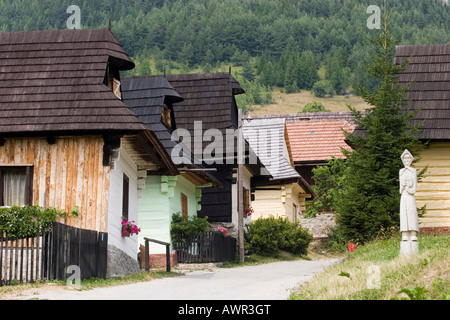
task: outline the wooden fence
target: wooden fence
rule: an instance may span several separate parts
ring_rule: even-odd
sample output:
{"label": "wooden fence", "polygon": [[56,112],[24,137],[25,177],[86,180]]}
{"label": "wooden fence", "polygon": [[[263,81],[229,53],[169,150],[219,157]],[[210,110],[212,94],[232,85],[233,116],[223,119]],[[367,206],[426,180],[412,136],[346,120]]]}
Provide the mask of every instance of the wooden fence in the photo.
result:
{"label": "wooden fence", "polygon": [[41,235],[37,236],[11,240],[5,232],[0,235],[0,286],[22,283],[30,283],[35,282],[35,280],[44,278],[44,265],[43,252],[42,248],[45,247],[44,241],[45,237]]}
{"label": "wooden fence", "polygon": [[231,237],[225,237],[217,232],[208,232],[208,233],[196,236],[188,237],[182,237],[184,240],[177,242],[174,246],[178,254],[178,262],[185,263],[221,262],[228,261],[232,261],[235,259],[236,249],[236,239]]}
{"label": "wooden fence", "polygon": [[0,235],[0,286],[18,283],[31,283],[39,279],[48,280],[68,278],[67,268],[72,265],[79,267],[81,280],[94,277],[101,278],[106,278],[107,254],[107,246],[108,234],[89,230],[80,229],[58,223],[54,223],[50,232],[35,236],[22,239],[10,240],[5,232]]}

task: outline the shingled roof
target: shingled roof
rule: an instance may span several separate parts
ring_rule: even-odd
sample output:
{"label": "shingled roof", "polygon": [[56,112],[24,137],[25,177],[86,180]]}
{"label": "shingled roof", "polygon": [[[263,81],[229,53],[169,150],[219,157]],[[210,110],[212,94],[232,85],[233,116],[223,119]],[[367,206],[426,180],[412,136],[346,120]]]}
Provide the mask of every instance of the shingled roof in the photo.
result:
{"label": "shingled roof", "polygon": [[[177,103],[183,101],[183,99],[167,80],[164,76],[142,76],[138,77],[132,77],[124,78],[121,83],[122,95],[123,101],[156,136],[169,155],[171,155],[173,148],[181,143],[172,138],[172,129],[163,124],[162,117],[163,107],[165,103]],[[181,174],[187,179],[197,185],[202,185],[208,182],[212,182],[215,187],[221,184],[210,174],[200,170],[195,172],[182,172]],[[184,151],[190,159],[190,167],[200,169],[204,167],[197,164],[192,153],[189,152],[189,148],[185,148]],[[172,122],[174,123],[173,127],[176,128],[176,118],[173,117]],[[187,167],[184,163],[178,167]]]}
{"label": "shingled roof", "polygon": [[[238,123],[238,111],[234,95],[246,93],[240,85],[230,73],[220,72],[215,73],[195,74],[180,74],[166,75],[167,80],[184,99],[184,101],[173,105],[178,129],[185,129],[189,131],[193,141],[198,140],[203,142],[203,150],[212,142],[202,138],[204,133],[207,129],[215,129],[220,131],[224,138],[224,144],[226,143],[225,139],[228,129],[236,130]],[[257,159],[256,163],[246,162],[250,171],[256,175],[260,175],[263,166],[245,139],[245,156],[249,159]],[[194,130],[196,121],[201,121],[202,127],[202,132],[198,132]],[[194,144],[192,152],[197,156],[199,151]],[[234,145],[234,154],[235,160],[237,155],[237,142]],[[268,171],[264,170],[264,176]],[[199,133],[201,137],[196,136]]]}
{"label": "shingled roof", "polygon": [[298,182],[307,193],[314,194],[310,186],[296,170],[291,164],[291,158],[289,144],[289,140],[287,132],[285,119],[281,118],[273,118],[269,119],[259,118],[247,118],[243,123],[243,133],[245,138],[253,149],[272,177],[269,181],[271,182],[276,181],[284,183]]}
{"label": "shingled roof", "polygon": [[[177,142],[171,140],[172,130],[163,124],[162,119],[162,110],[165,101],[175,103],[183,101],[183,99],[179,94],[165,78],[161,76],[147,76],[143,77],[130,77],[122,79],[121,85],[122,93],[122,99],[129,109],[149,128],[155,133],[159,140],[170,155],[173,148],[176,146]],[[176,121],[176,117],[173,121]]]}
{"label": "shingled roof", "polygon": [[405,45],[396,47],[396,52],[395,63],[400,64],[408,58],[410,58],[409,63],[404,71],[400,73],[398,78],[400,83],[408,84],[409,82],[413,82],[411,88],[406,97],[410,101],[404,108],[411,111],[423,107],[423,108],[414,119],[413,124],[423,123],[419,138],[426,140],[450,140],[450,44],[437,44],[433,45]]}
{"label": "shingled roof", "polygon": [[[237,107],[234,100],[234,95],[246,93],[230,73],[220,72],[218,73],[194,74],[181,74],[167,75],[166,78],[170,83],[185,100],[174,105],[178,128],[183,128],[193,132],[194,126],[194,121],[202,121],[203,131],[212,128],[221,130],[230,129],[235,129],[237,126]],[[235,123],[232,122],[235,118]]]}
{"label": "shingled roof", "polygon": [[0,33],[0,136],[12,136],[57,132],[58,134],[100,131],[116,131],[133,132],[145,130],[145,126],[103,82],[108,65],[120,70],[132,69],[134,64],[109,29],[99,29],[97,30],[61,30]]}
{"label": "shingled roof", "polygon": [[270,119],[252,119],[243,121],[243,133],[245,138],[253,149],[272,176],[271,180],[296,179],[300,178],[300,174],[290,165],[290,155],[285,140],[287,136],[285,119],[280,118]]}

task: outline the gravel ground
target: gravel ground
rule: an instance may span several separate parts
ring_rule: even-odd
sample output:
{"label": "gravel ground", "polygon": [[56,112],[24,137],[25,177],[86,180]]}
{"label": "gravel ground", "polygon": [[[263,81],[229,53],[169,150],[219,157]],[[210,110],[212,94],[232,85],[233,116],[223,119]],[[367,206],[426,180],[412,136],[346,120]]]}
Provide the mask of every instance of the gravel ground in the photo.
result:
{"label": "gravel ground", "polygon": [[202,270],[187,272],[184,276],[160,279],[132,284],[79,291],[59,286],[44,286],[46,288],[34,289],[18,294],[13,294],[2,298],[23,300],[32,299],[63,300],[286,300],[292,290],[302,283],[312,279],[315,274],[334,264],[339,263],[342,259],[327,259],[325,260],[302,260],[278,262],[254,266],[248,266],[232,268],[209,268]]}

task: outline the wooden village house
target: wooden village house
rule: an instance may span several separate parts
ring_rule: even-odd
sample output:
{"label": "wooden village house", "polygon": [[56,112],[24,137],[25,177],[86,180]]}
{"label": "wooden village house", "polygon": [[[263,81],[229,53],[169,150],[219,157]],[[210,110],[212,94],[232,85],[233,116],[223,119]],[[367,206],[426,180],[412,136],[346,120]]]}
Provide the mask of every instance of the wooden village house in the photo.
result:
{"label": "wooden village house", "polygon": [[397,46],[395,60],[398,65],[409,58],[409,63],[404,71],[399,74],[399,82],[406,84],[413,83],[406,97],[408,103],[404,108],[409,111],[421,109],[413,121],[414,125],[421,124],[419,139],[427,145],[420,155],[420,161],[414,165],[419,171],[427,166],[427,171],[421,182],[417,184],[416,201],[419,208],[426,205],[426,214],[420,220],[419,229],[424,230],[442,229],[440,230],[450,231],[450,44],[437,44],[435,45],[411,45]]}
{"label": "wooden village house", "polygon": [[[155,239],[166,242],[171,243],[170,228],[171,220],[173,213],[181,213],[184,217],[195,216],[201,208],[202,190],[206,188],[216,187],[220,184],[202,165],[196,164],[192,153],[188,153],[189,163],[179,163],[177,167],[179,171],[178,175],[147,176],[142,196],[139,200],[139,219],[141,230],[139,237],[139,243],[144,244],[144,237]],[[175,90],[165,77],[159,76],[145,76],[124,78],[121,84],[123,101],[155,134],[170,156],[180,142],[172,136],[177,127],[177,119],[174,112],[174,105],[184,100]],[[150,258],[151,266],[165,265],[165,247],[155,243],[150,243]],[[173,251],[170,258],[174,261]]]}
{"label": "wooden village house", "polygon": [[[201,207],[198,214],[201,218],[207,216],[212,226],[220,225],[226,227],[230,232],[232,236],[236,237],[238,228],[238,214],[237,169],[238,165],[237,156],[237,139],[235,139],[231,154],[224,153],[215,157],[213,163],[207,163],[204,152],[213,141],[205,136],[208,132],[219,134],[223,139],[222,143],[216,141],[220,147],[226,145],[227,130],[235,132],[238,127],[238,111],[235,96],[245,92],[239,84],[230,73],[220,72],[218,73],[166,75],[167,80],[185,100],[173,105],[177,127],[188,131],[191,137],[191,150],[195,157],[202,159],[201,164],[208,168],[214,168],[217,172],[210,172],[219,182],[221,186],[217,188],[210,188],[202,189]],[[245,162],[243,170],[243,193],[244,207],[251,207],[252,191],[252,177],[260,176],[263,165],[245,141]],[[246,221],[250,221],[252,217],[247,217]]]}
{"label": "wooden village house", "polygon": [[[66,224],[80,228],[108,232],[108,263],[109,275],[134,271],[137,264],[137,236],[121,237],[121,219],[138,221],[138,197],[143,188],[147,174],[159,176],[179,174],[166,151],[157,138],[121,100],[120,85],[120,71],[134,68],[134,64],[109,29],[93,30],[62,30],[0,33],[0,171],[1,181],[0,206],[29,205],[49,206],[69,211],[77,205],[79,209],[79,218],[67,218]],[[122,269],[115,269],[120,264]]]}
{"label": "wooden village house", "polygon": [[289,138],[287,133],[286,122],[285,118],[266,118],[264,115],[259,117],[247,117],[244,121],[243,130],[245,138],[256,153],[272,176],[268,181],[264,179],[260,182],[256,177],[254,180],[255,199],[252,203],[253,214],[251,219],[266,218],[270,216],[287,218],[289,221],[298,222],[301,216],[305,211],[305,198],[312,198],[314,193],[310,186],[294,168],[291,154]]}

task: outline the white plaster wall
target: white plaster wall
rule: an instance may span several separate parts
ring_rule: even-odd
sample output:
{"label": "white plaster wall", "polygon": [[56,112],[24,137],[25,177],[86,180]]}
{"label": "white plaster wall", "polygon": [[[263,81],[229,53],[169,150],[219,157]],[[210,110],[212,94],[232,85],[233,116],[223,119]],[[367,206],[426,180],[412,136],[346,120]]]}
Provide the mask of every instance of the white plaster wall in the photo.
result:
{"label": "white plaster wall", "polygon": [[137,178],[137,166],[124,149],[120,148],[119,153],[119,159],[115,161],[114,166],[110,173],[109,203],[108,208],[108,244],[113,245],[120,249],[137,261],[138,244],[136,235],[128,237],[122,238],[121,233],[123,185],[123,174],[125,173],[129,179],[129,220],[134,221],[139,227],[138,214],[138,201]]}
{"label": "white plaster wall", "polygon": [[[239,227],[238,220],[238,213],[237,192],[237,181],[236,184],[232,184],[232,222],[234,225],[237,232],[238,229],[238,225]],[[250,189],[251,183],[251,179],[252,175],[248,169],[244,166],[243,169],[243,174],[244,176],[243,180],[243,184],[244,188],[249,189]],[[251,222],[251,215],[250,217],[244,218],[244,225]],[[237,173],[233,175],[233,176],[237,178]],[[250,202],[251,204],[251,200],[250,198]]]}

